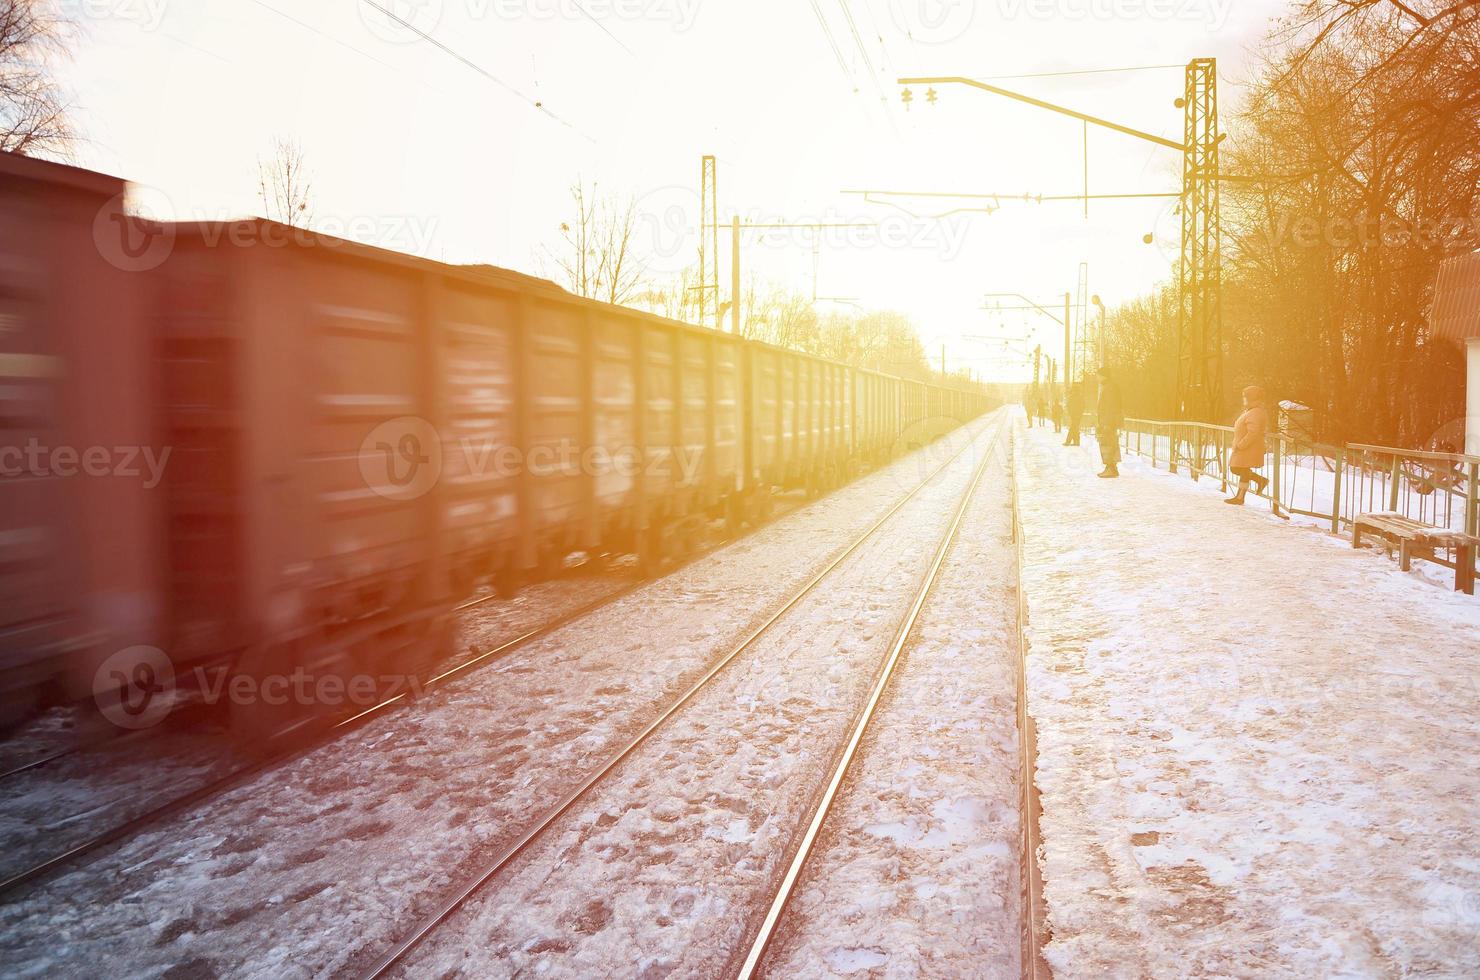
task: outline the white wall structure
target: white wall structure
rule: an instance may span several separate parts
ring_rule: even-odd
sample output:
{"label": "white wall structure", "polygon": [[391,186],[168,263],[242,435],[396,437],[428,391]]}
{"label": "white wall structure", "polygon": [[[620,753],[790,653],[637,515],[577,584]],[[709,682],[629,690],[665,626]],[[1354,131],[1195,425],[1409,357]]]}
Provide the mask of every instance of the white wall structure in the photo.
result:
{"label": "white wall structure", "polygon": [[1480,456],[1480,337],[1467,339],[1467,400],[1465,453]]}
{"label": "white wall structure", "polygon": [[1434,337],[1464,344],[1467,368],[1465,406],[1465,453],[1480,456],[1480,250],[1449,257],[1440,264],[1430,314],[1430,325]]}

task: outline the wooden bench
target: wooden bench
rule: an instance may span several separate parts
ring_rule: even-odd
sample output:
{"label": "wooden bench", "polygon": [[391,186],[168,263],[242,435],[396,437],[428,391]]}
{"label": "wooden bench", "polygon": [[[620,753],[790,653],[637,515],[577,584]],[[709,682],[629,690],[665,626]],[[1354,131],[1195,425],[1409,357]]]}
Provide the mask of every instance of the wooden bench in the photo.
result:
{"label": "wooden bench", "polygon": [[1353,548],[1360,547],[1362,530],[1366,529],[1388,536],[1398,543],[1400,569],[1408,571],[1415,556],[1436,562],[1435,550],[1452,547],[1456,552],[1455,571],[1455,590],[1473,595],[1475,590],[1475,555],[1480,538],[1449,529],[1434,527],[1401,515],[1390,513],[1360,514],[1353,523]]}

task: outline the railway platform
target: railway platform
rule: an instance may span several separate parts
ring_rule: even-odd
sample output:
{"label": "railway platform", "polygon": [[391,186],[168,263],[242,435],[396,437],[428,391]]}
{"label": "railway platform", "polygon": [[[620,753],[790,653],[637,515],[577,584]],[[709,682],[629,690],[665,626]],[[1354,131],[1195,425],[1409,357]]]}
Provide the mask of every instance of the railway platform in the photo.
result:
{"label": "railway platform", "polygon": [[1472,808],[1480,789],[1477,667],[1480,663],[1480,602],[1397,572],[1393,564],[1320,531],[1284,523],[1260,508],[1222,506],[1218,489],[1127,460],[1120,480],[1098,480],[1096,448],[1065,449],[1050,429],[1019,429],[1017,459],[1029,632],[1027,695],[1037,726],[1036,783],[1041,796],[1042,869],[1051,938],[1043,950],[1055,976],[1477,976],[1480,970],[1480,833]]}

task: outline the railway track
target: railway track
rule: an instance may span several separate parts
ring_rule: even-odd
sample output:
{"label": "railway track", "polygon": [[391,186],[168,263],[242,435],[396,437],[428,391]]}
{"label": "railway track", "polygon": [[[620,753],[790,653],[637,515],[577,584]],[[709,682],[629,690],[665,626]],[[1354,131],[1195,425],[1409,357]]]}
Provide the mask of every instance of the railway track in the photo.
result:
{"label": "railway track", "polygon": [[[360,975],[368,980],[390,975],[404,960],[536,841],[542,840],[558,820],[604,780],[720,674],[762,638],[909,503],[946,471],[966,451],[979,443],[974,437],[921,481],[802,586],[786,602],[715,663],[662,712],[542,814],[519,837],[487,859]],[[999,420],[987,441],[987,448],[970,479],[947,532],[937,548],[927,574],[877,676],[862,719],[847,743],[842,772],[855,754],[858,743],[930,591],[970,501],[991,457],[990,450],[1008,429],[1008,419]],[[825,794],[829,801],[843,779],[840,771],[830,780]]]}
{"label": "railway track", "polygon": [[[74,865],[81,858],[133,836],[173,816],[203,804],[309,754],[394,709],[408,706],[416,701],[410,691],[403,691],[336,723],[308,741],[287,746],[147,810],[27,868],[0,879],[0,902],[8,901]],[[420,687],[423,694],[504,657],[556,631],[596,613],[647,586],[653,579],[642,577],[572,609],[435,674]],[[0,780],[35,770],[90,748],[85,744],[44,756],[0,773]],[[710,555],[737,538],[728,535],[667,569],[664,574],[673,574]],[[776,507],[770,517],[746,530],[747,534],[761,530],[793,512],[794,508]],[[453,610],[462,614],[497,599],[490,595],[464,601]],[[139,731],[108,740],[108,744],[142,738],[148,733]]]}
{"label": "railway track", "polygon": [[785,912],[827,817],[910,638],[959,531],[991,456],[990,452],[984,454],[957,506],[947,530],[938,544],[929,567],[878,671],[868,697],[855,719],[846,742],[820,794],[816,800],[785,872],[777,886],[764,918],[736,975],[739,980],[748,980],[760,974],[765,954]]}

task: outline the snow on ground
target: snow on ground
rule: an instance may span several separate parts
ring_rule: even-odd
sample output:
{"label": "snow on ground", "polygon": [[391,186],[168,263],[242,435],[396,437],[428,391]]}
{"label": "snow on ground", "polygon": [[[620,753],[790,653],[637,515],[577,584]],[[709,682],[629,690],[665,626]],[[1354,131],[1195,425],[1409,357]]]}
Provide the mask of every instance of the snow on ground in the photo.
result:
{"label": "snow on ground", "polygon": [[1432,588],[1341,539],[1279,521],[1262,508],[1224,506],[1206,486],[1130,463],[1119,481],[1097,480],[1092,449],[1071,453],[1050,431],[1032,430],[1019,456],[1030,625],[1029,704],[1036,719],[1046,897],[1053,937],[1045,951],[1057,977],[1270,976],[1480,976],[1480,826],[1474,818],[1480,759],[1480,600]]}
{"label": "snow on ground", "polygon": [[763,965],[771,977],[842,976],[1020,978],[1019,747],[1016,719],[1017,625],[1006,458],[989,465],[931,595],[808,862]]}
{"label": "snow on ground", "polygon": [[[542,811],[634,733],[913,485],[931,464],[968,436],[959,431],[610,606],[434,692],[419,707],[380,718],[321,750],[99,855],[17,901],[0,906],[0,953],[11,976],[77,975],[107,962],[109,975],[289,978],[325,975],[366,966],[483,854],[510,842]],[[978,433],[993,422],[981,419],[966,429]]]}
{"label": "snow on ground", "polygon": [[[979,450],[964,453],[783,619],[648,740],[409,959],[402,975],[512,976],[535,971],[544,976],[718,976],[737,966],[765,911],[793,844],[823,784],[979,458],[1001,426],[979,430]],[[967,799],[954,815],[956,832],[989,817],[973,812]]]}
{"label": "snow on ground", "polygon": [[[199,691],[182,698],[183,708],[155,729],[124,733],[96,716],[86,732],[67,731],[79,750],[35,769],[5,778],[0,807],[0,878],[17,874],[159,806],[248,766],[252,760],[231,742],[225,706],[203,707]],[[590,574],[534,584],[509,601],[486,602],[462,611],[457,618],[461,637],[443,667],[451,666],[577,608],[616,591],[631,580],[615,573]],[[38,719],[31,729],[60,729],[54,718],[75,719],[76,709],[57,709]],[[87,743],[101,736],[101,744]]]}

